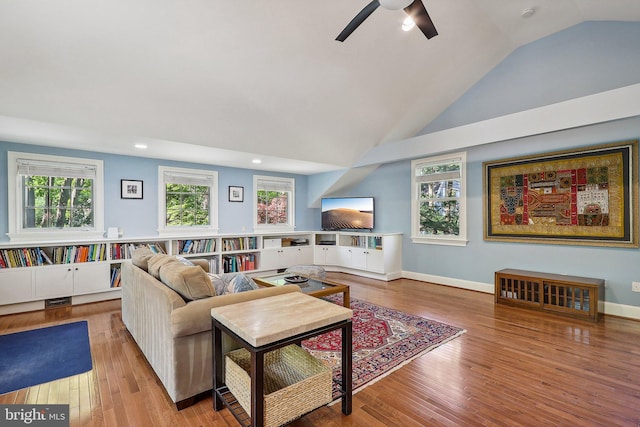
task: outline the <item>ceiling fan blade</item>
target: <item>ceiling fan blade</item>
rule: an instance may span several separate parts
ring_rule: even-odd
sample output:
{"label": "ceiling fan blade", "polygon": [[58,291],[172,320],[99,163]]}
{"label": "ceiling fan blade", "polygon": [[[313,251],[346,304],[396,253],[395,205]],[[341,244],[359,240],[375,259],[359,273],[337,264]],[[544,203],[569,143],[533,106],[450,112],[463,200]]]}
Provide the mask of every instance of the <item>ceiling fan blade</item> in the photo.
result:
{"label": "ceiling fan blade", "polygon": [[379,0],[373,0],[359,12],[343,30],[337,37],[336,40],[342,42],[367,18],[380,6]]}
{"label": "ceiling fan blade", "polygon": [[429,39],[439,34],[438,33],[422,1],[423,0],[415,0],[403,10],[412,18],[415,23],[427,38]]}

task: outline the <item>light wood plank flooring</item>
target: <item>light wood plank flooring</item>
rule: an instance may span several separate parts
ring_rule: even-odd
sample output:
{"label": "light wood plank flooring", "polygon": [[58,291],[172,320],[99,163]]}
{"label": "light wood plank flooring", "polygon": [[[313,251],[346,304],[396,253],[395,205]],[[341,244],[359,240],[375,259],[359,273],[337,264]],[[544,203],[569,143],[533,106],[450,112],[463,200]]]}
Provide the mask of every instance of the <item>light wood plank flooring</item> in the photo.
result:
{"label": "light wood plank flooring", "polygon": [[[402,279],[391,282],[382,282],[333,272],[331,276],[351,285],[351,296],[467,329],[466,334],[424,355],[355,395],[352,416],[342,416],[339,404],[319,409],[294,422],[292,426],[582,426],[640,426],[640,322],[605,315],[598,324],[494,305],[492,295]],[[238,426],[227,410],[213,412],[210,396],[179,412],[175,409],[121,321],[120,302],[115,301],[0,317],[0,334],[83,319],[88,319],[94,368],[90,372],[0,396],[0,403],[69,403],[72,426]]]}

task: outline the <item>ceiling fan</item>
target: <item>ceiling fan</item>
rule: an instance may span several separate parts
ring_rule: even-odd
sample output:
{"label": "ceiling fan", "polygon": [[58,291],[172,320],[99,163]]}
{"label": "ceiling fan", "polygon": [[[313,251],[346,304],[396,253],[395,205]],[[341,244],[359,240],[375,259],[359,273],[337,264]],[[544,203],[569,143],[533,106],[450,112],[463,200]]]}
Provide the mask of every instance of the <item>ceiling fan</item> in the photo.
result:
{"label": "ceiling fan", "polygon": [[405,12],[421,30],[425,36],[429,39],[437,35],[437,31],[422,1],[423,0],[373,0],[360,11],[343,30],[337,37],[336,40],[342,42],[380,6],[389,10],[397,10],[402,8]]}

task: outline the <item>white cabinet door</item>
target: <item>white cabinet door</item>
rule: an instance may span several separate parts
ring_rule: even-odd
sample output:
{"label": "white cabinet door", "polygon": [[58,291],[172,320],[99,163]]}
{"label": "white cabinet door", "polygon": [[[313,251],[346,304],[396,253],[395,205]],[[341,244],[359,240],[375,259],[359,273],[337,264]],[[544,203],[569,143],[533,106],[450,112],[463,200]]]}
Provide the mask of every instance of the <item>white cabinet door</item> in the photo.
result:
{"label": "white cabinet door", "polygon": [[366,270],[379,273],[385,273],[384,254],[382,250],[369,249],[365,251],[366,259]]}
{"label": "white cabinet door", "polygon": [[45,298],[78,295],[109,290],[109,264],[105,262],[99,262],[97,263],[88,263],[68,264],[56,266],[48,266],[40,268],[34,268],[35,272],[35,296],[41,298]]}
{"label": "white cabinet door", "polygon": [[352,252],[351,264],[351,268],[365,270],[367,269],[367,250],[360,248],[351,248]]}
{"label": "white cabinet door", "polygon": [[0,305],[18,303],[33,300],[34,297],[32,268],[20,268],[18,269],[6,269],[0,270]]}
{"label": "white cabinet door", "polygon": [[313,252],[311,246],[299,246],[297,247],[287,247],[275,249],[263,249],[261,252],[261,265],[260,269],[264,270],[279,269],[290,267],[296,265],[307,265],[313,263]]}
{"label": "white cabinet door", "polygon": [[366,261],[365,250],[361,248],[353,247],[341,247],[339,253],[339,264],[347,268],[359,269],[362,270],[366,269]]}
{"label": "white cabinet door", "polygon": [[90,293],[106,291],[110,289],[110,281],[109,264],[105,262],[99,262],[97,263],[81,263],[73,265],[74,280],[73,291],[73,295],[78,295]]}
{"label": "white cabinet door", "polygon": [[58,266],[50,266],[39,268],[35,268],[35,296],[42,298],[70,296],[73,294],[73,265],[66,264]]}
{"label": "white cabinet door", "polygon": [[288,267],[296,265],[308,265],[313,263],[313,251],[311,246],[298,246],[296,247],[285,248],[283,255],[285,259],[286,266]]}
{"label": "white cabinet door", "polygon": [[336,247],[332,245],[318,245],[314,247],[314,264],[319,265],[338,265],[338,252]]}
{"label": "white cabinet door", "polygon": [[273,270],[282,268],[286,267],[284,258],[283,254],[284,250],[283,248],[279,248],[275,249],[262,249],[260,256],[260,270]]}

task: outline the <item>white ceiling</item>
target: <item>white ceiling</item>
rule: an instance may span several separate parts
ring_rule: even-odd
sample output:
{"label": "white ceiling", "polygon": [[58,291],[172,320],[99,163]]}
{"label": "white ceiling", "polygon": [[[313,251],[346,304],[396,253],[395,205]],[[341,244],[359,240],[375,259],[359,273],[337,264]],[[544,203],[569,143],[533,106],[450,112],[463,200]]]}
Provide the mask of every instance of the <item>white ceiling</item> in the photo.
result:
{"label": "white ceiling", "polygon": [[[411,138],[517,47],[581,22],[591,20],[640,20],[640,0],[424,0],[440,35],[428,41],[417,29],[405,34],[399,29],[405,13],[378,8],[343,44],[333,39],[370,0],[248,0],[0,0],[0,140],[249,168],[309,174],[351,167],[374,146]],[[521,17],[522,11],[532,6],[537,12],[530,18]],[[132,146],[143,141],[149,148],[140,152]],[[251,164],[253,158],[263,159],[260,165]]]}

